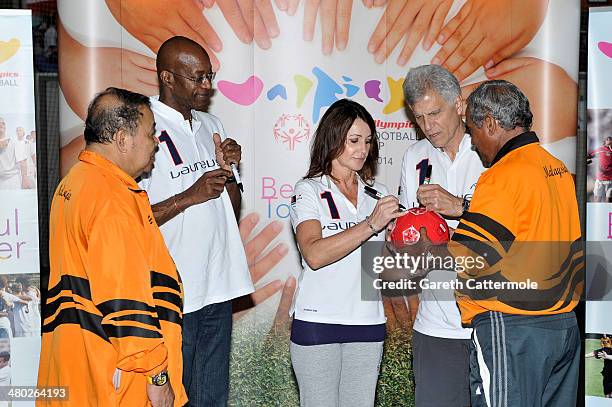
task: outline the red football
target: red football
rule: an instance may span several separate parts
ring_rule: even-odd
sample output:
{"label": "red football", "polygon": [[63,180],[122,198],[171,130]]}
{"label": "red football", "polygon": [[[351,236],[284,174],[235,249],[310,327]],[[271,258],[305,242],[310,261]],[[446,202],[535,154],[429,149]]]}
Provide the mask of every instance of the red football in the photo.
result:
{"label": "red football", "polygon": [[425,227],[427,231],[427,235],[430,241],[435,244],[441,244],[449,241],[449,228],[445,220],[438,214],[432,211],[428,211],[424,208],[411,208],[402,216],[397,219],[394,228],[391,233],[391,238],[394,244],[399,247],[407,245],[411,245],[417,243],[420,238],[420,228]]}

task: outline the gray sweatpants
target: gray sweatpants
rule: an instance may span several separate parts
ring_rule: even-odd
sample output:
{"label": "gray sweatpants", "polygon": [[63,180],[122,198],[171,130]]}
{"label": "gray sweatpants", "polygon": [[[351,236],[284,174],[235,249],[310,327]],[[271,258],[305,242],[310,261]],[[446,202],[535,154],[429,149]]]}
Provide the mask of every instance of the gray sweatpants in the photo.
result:
{"label": "gray sweatpants", "polygon": [[374,405],[376,387],[383,350],[383,342],[363,342],[303,346],[290,342],[290,350],[292,363],[299,387],[301,407],[370,407]]}

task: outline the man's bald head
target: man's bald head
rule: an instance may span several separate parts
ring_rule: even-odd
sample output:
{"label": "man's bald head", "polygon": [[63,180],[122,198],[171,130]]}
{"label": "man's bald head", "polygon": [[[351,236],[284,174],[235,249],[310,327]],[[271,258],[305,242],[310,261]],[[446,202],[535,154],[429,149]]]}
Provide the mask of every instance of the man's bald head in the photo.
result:
{"label": "man's bald head", "polygon": [[205,49],[198,43],[188,38],[180,36],[175,36],[165,41],[158,50],[156,64],[158,75],[165,70],[173,72],[202,58],[210,64],[210,59]]}
{"label": "man's bald head", "polygon": [[157,59],[157,69],[160,95],[159,101],[171,107],[181,113],[186,120],[191,118],[191,110],[207,111],[212,93],[212,79],[214,75],[209,57],[203,47],[194,41],[185,37],[176,36],[169,39],[163,43],[158,52]]}

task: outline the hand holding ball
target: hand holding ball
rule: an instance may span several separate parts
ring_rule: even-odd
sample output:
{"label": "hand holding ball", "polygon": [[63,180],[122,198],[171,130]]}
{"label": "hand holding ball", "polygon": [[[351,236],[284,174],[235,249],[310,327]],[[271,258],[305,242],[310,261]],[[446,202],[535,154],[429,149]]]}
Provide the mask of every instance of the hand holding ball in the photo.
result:
{"label": "hand holding ball", "polygon": [[396,220],[395,226],[390,235],[392,241],[397,248],[415,244],[420,240],[420,232],[421,228],[425,228],[427,232],[427,238],[434,244],[441,244],[449,241],[449,228],[445,220],[438,214],[432,211],[428,211],[424,208],[411,208],[402,216]]}

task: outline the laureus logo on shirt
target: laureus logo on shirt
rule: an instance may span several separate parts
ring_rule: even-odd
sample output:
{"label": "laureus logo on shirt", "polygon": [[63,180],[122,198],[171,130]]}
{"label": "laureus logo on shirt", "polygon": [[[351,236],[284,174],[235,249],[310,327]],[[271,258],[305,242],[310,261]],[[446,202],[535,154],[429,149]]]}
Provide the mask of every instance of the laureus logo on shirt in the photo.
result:
{"label": "laureus logo on shirt", "polygon": [[273,132],[275,140],[286,145],[290,151],[294,151],[298,143],[301,143],[309,140],[311,136],[311,127],[307,120],[303,116],[302,114],[282,114],[274,125]]}
{"label": "laureus logo on shirt", "polygon": [[171,170],[170,173],[172,179],[175,179],[181,176],[200,171],[204,171],[205,172],[211,169],[218,167],[217,163],[215,159],[210,159],[206,160],[199,161],[188,165],[183,166],[180,170]]}
{"label": "laureus logo on shirt", "polygon": [[331,222],[323,226],[322,229],[326,229],[332,231],[346,230],[356,225],[356,222],[349,221],[345,222],[341,222],[340,221],[336,222]]}
{"label": "laureus logo on shirt", "polygon": [[548,165],[550,166],[544,166],[543,169],[545,173],[546,178],[555,177],[553,176],[558,176],[562,179],[563,174],[568,173],[568,169],[564,166],[556,167],[553,168],[552,165]]}

